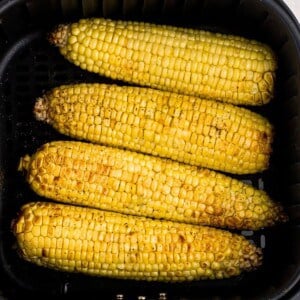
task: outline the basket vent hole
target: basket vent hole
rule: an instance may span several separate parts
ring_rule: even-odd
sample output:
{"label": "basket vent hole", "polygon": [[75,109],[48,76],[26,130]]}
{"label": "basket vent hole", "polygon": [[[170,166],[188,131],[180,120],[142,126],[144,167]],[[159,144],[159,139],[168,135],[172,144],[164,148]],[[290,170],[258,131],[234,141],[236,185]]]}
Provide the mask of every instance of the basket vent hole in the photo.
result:
{"label": "basket vent hole", "polygon": [[261,235],[260,240],[260,246],[263,250],[266,246],[266,239],[265,235]]}
{"label": "basket vent hole", "polygon": [[241,232],[242,235],[246,237],[250,237],[253,236],[253,231],[249,230],[245,230]]}
{"label": "basket vent hole", "polygon": [[263,190],[264,190],[264,182],[262,178],[259,178],[258,181],[258,189]]}

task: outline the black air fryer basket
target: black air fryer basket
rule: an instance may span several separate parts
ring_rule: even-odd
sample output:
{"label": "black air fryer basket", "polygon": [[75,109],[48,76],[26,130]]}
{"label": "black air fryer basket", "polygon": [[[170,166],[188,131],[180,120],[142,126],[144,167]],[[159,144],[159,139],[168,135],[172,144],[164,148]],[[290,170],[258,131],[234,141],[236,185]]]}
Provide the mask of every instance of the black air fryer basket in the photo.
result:
{"label": "black air fryer basket", "polygon": [[[144,296],[148,299],[158,299],[160,293],[167,293],[160,298],[175,299],[298,299],[300,276],[300,118],[300,28],[294,16],[282,1],[269,0],[92,0],[1,0],[0,4],[0,272],[0,285],[7,299],[16,299],[27,296],[38,298],[73,297],[80,295],[90,299],[123,299],[135,299],[139,296]],[[22,260],[16,250],[15,241],[10,229],[11,223],[21,205],[27,202],[40,199],[30,189],[26,183],[23,175],[17,172],[18,159],[26,153],[32,153],[43,143],[57,139],[67,139],[48,126],[35,120],[32,111],[35,99],[48,89],[62,84],[84,82],[109,82],[109,80],[82,70],[66,61],[46,40],[46,34],[56,23],[73,21],[83,17],[102,16],[117,19],[139,20],[180,26],[202,28],[225,33],[237,34],[262,41],[272,46],[278,56],[279,64],[277,76],[275,97],[271,103],[254,110],[268,117],[275,126],[275,138],[270,168],[262,174],[237,177],[246,182],[266,191],[276,200],[283,204],[290,217],[289,223],[256,232],[248,231],[240,232],[263,249],[264,257],[263,266],[257,270],[231,279],[211,281],[207,280],[176,284],[167,283],[141,282],[90,277],[77,274],[69,274],[38,267]]]}

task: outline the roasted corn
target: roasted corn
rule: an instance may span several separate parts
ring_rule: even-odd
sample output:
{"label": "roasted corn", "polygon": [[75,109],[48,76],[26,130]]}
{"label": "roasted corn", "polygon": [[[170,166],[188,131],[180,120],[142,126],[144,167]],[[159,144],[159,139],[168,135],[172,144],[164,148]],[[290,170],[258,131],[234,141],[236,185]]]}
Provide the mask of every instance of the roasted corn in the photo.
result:
{"label": "roasted corn", "polygon": [[37,202],[23,205],[18,217],[13,223],[12,228],[17,240],[20,254],[24,259],[41,266],[69,272],[78,272],[90,275],[129,279],[155,281],[185,281],[201,279],[220,279],[239,275],[242,271],[250,271],[260,266],[262,262],[262,253],[260,249],[241,236],[218,229],[144,218],[130,216],[83,207],[50,203]]}
{"label": "roasted corn", "polygon": [[32,156],[27,155],[21,158],[19,169],[27,172],[27,180],[33,190],[40,195],[57,201],[99,208],[129,214],[169,220],[228,228],[255,230],[286,221],[287,218],[280,205],[272,201],[264,191],[258,190],[247,184],[207,169],[202,169],[168,160],[124,150],[86,143],[71,141],[58,141],[45,144]]}
{"label": "roasted corn", "polygon": [[232,35],[227,35],[200,30],[145,23],[141,22],[121,21],[100,18],[98,19],[83,19],[76,23],[61,25],[51,32],[49,36],[50,42],[59,47],[61,54],[71,62],[83,69],[113,78],[145,86],[234,103],[248,105],[261,105],[269,102],[273,95],[276,65],[276,58],[272,50],[266,45],[259,42]]}
{"label": "roasted corn", "polygon": [[49,91],[43,96],[37,99],[34,110],[37,119],[45,121],[50,124],[61,133],[75,138],[103,144],[125,148],[145,153],[173,159],[181,162],[231,173],[243,174],[260,172],[268,168],[270,154],[272,149],[273,131],[270,122],[263,117],[246,109],[223,103],[210,101],[163,91],[146,88],[100,84],[77,84],[57,87]]}

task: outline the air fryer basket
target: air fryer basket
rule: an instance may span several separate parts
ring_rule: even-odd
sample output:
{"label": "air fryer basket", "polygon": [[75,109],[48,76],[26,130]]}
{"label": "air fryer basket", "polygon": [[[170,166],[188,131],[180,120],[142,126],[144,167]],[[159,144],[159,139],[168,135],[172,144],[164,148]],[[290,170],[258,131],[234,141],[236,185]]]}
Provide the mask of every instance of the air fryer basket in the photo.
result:
{"label": "air fryer basket", "polygon": [[[136,299],[137,295],[145,295],[149,299],[157,299],[160,292],[166,293],[170,299],[289,299],[300,278],[300,229],[299,225],[300,205],[300,41],[300,30],[297,21],[282,1],[270,0],[101,0],[27,0],[1,0],[0,5],[0,239],[1,279],[4,291],[11,299],[26,295],[44,297],[83,295],[95,299],[112,298],[119,294],[123,294],[125,299]],[[19,156],[32,152],[43,143],[57,139],[68,139],[56,132],[49,126],[36,121],[33,117],[32,110],[35,99],[48,89],[61,84],[79,82],[110,82],[110,80],[81,70],[68,62],[46,40],[46,34],[55,24],[95,16],[146,21],[207,29],[220,32],[238,34],[265,42],[271,45],[278,55],[279,65],[277,77],[275,98],[270,104],[254,110],[266,116],[274,123],[276,136],[269,170],[263,173],[249,176],[239,176],[240,179],[268,192],[274,199],[283,203],[290,216],[290,223],[257,232],[243,231],[242,234],[263,248],[265,258],[263,266],[258,270],[232,279],[209,281],[199,281],[176,284],[140,282],[97,278],[54,271],[35,266],[20,259],[16,251],[14,238],[10,230],[10,224],[22,204],[40,198],[29,189],[22,175],[17,172]]]}

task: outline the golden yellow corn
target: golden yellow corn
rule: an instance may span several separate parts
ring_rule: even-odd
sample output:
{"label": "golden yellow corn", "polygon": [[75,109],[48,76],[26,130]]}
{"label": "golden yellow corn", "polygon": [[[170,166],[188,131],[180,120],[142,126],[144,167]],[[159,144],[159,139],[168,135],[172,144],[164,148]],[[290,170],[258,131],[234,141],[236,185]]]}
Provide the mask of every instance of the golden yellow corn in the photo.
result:
{"label": "golden yellow corn", "polygon": [[42,97],[37,100],[34,110],[37,119],[45,121],[50,124],[61,133],[78,139],[82,139],[111,146],[124,147],[128,149],[168,158],[190,164],[237,174],[256,173],[268,168],[273,136],[272,127],[268,120],[257,114],[245,109],[228,104],[199,99],[191,96],[185,96],[173,93],[146,88],[100,84],[78,84],[57,87],[49,91]]}
{"label": "golden yellow corn", "polygon": [[242,272],[252,270],[260,266],[262,262],[262,253],[260,249],[241,236],[218,229],[144,218],[130,216],[83,207],[42,202],[27,203],[22,207],[18,217],[13,223],[13,231],[17,240],[20,254],[24,259],[41,266],[52,268],[69,272],[77,272],[90,275],[129,279],[155,281],[184,281],[202,279],[220,279],[238,275]]}
{"label": "golden yellow corn", "polygon": [[207,169],[202,169],[168,160],[119,149],[73,141],[58,141],[45,144],[31,157],[27,155],[20,159],[19,170],[25,170],[27,174],[27,180],[31,187],[37,194],[57,201],[98,208],[122,213],[183,222],[229,228],[244,229],[258,229],[286,221],[287,218],[281,206],[270,199],[266,193],[242,182]]}
{"label": "golden yellow corn", "polygon": [[253,105],[261,105],[269,102],[273,95],[276,64],[275,55],[269,47],[259,42],[232,35],[227,35],[199,30],[138,22],[124,21],[116,21],[100,18],[98,19],[83,19],[76,23],[58,26],[49,36],[50,42],[59,47],[61,54],[71,62],[83,69],[123,81],[165,90],[219,100],[236,104]]}

